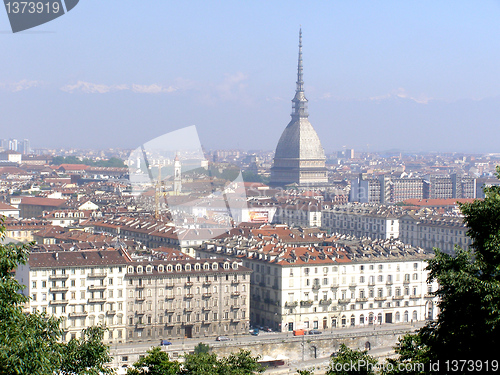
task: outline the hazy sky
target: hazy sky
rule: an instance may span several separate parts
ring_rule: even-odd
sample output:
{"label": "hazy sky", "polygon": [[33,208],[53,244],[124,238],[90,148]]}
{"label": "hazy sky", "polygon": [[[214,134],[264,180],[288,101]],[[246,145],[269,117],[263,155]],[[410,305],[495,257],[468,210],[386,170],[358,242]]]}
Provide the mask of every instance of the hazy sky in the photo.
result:
{"label": "hazy sky", "polygon": [[500,135],[500,1],[346,1],[198,1],[82,0],[71,12],[51,22],[25,32],[12,35],[5,10],[0,9],[0,138],[30,138],[33,147],[116,147],[133,148],[164,133],[192,125],[197,126],[202,144],[207,148],[274,149],[281,133],[289,121],[296,77],[298,30],[302,24],[305,90],[309,103],[310,119],[327,151],[349,147],[358,150],[383,150],[395,148],[418,151],[498,152]]}

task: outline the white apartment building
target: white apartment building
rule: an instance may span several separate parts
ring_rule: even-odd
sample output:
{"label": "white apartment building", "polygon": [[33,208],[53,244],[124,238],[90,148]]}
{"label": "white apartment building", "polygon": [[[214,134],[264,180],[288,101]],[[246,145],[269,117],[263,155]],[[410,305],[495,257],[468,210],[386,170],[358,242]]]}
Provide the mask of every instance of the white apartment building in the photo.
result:
{"label": "white apartment building", "polygon": [[400,218],[400,239],[406,243],[429,250],[436,248],[453,255],[455,244],[465,249],[468,249],[471,244],[471,240],[466,234],[468,229],[465,224],[462,216],[426,215],[408,214]]}
{"label": "white apartment building", "polygon": [[329,230],[332,233],[337,233],[360,237],[369,237],[372,239],[390,239],[399,237],[399,217],[403,214],[398,208],[379,205],[361,204],[349,204],[345,205],[333,205],[331,208],[322,210],[322,228]]}
{"label": "white apartment building", "polygon": [[332,329],[353,326],[419,321],[437,318],[437,298],[431,293],[437,290],[437,283],[427,284],[426,264],[433,254],[418,248],[413,248],[398,241],[380,240],[333,239],[320,246],[288,245],[278,241],[273,242],[264,240],[261,244],[236,242],[226,238],[219,243],[211,241],[196,250],[200,257],[209,257],[214,255],[237,257],[243,261],[243,265],[254,270],[251,279],[251,322],[281,331],[291,331],[295,329]]}
{"label": "white apartment building", "polygon": [[109,342],[121,342],[125,340],[125,315],[126,299],[124,278],[127,270],[125,265],[131,260],[125,251],[112,249],[104,250],[45,252],[32,252],[26,265],[20,265],[16,271],[16,277],[20,283],[26,286],[22,293],[31,298],[28,306],[28,310],[43,312],[63,318],[62,328],[65,332],[63,339],[67,341],[73,337],[80,337],[83,328],[96,324],[104,324],[110,329],[105,334],[104,341]]}

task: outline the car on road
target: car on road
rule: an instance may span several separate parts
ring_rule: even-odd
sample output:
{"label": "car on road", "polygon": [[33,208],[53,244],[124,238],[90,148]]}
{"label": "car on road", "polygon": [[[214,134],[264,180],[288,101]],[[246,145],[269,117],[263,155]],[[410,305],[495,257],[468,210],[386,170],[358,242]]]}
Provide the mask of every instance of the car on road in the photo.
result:
{"label": "car on road", "polygon": [[163,346],[172,345],[172,343],[170,341],[162,339],[161,341],[160,339],[160,345]]}
{"label": "car on road", "polygon": [[227,336],[218,336],[216,339],[216,341],[228,341],[231,339]]}
{"label": "car on road", "polygon": [[313,329],[309,331],[308,334],[311,335],[318,334],[322,334],[322,332],[316,329]]}

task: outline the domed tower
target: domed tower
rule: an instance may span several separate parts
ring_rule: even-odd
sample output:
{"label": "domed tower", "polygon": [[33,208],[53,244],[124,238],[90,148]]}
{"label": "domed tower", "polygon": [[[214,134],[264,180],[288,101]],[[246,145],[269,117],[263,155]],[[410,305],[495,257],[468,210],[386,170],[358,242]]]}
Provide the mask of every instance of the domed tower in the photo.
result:
{"label": "domed tower", "polygon": [[327,171],[325,165],[326,157],[318,135],[312,126],[308,119],[307,102],[304,92],[302,50],[302,33],[300,29],[299,34],[299,48],[297,82],[296,92],[293,101],[291,119],[281,136],[276,148],[273,167],[271,169],[271,180],[270,185],[275,186],[283,186],[294,183],[299,185],[306,186],[324,185],[328,182]]}

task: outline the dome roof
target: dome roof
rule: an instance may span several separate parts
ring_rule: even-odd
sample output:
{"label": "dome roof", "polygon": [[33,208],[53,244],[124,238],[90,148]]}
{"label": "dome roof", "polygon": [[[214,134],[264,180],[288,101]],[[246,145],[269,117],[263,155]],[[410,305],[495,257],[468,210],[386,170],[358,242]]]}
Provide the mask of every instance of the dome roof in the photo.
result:
{"label": "dome roof", "polygon": [[285,129],[282,134],[276,148],[275,159],[278,158],[319,159],[325,160],[325,154],[319,138],[316,132],[307,118],[303,117],[298,118],[293,118],[292,120]]}

